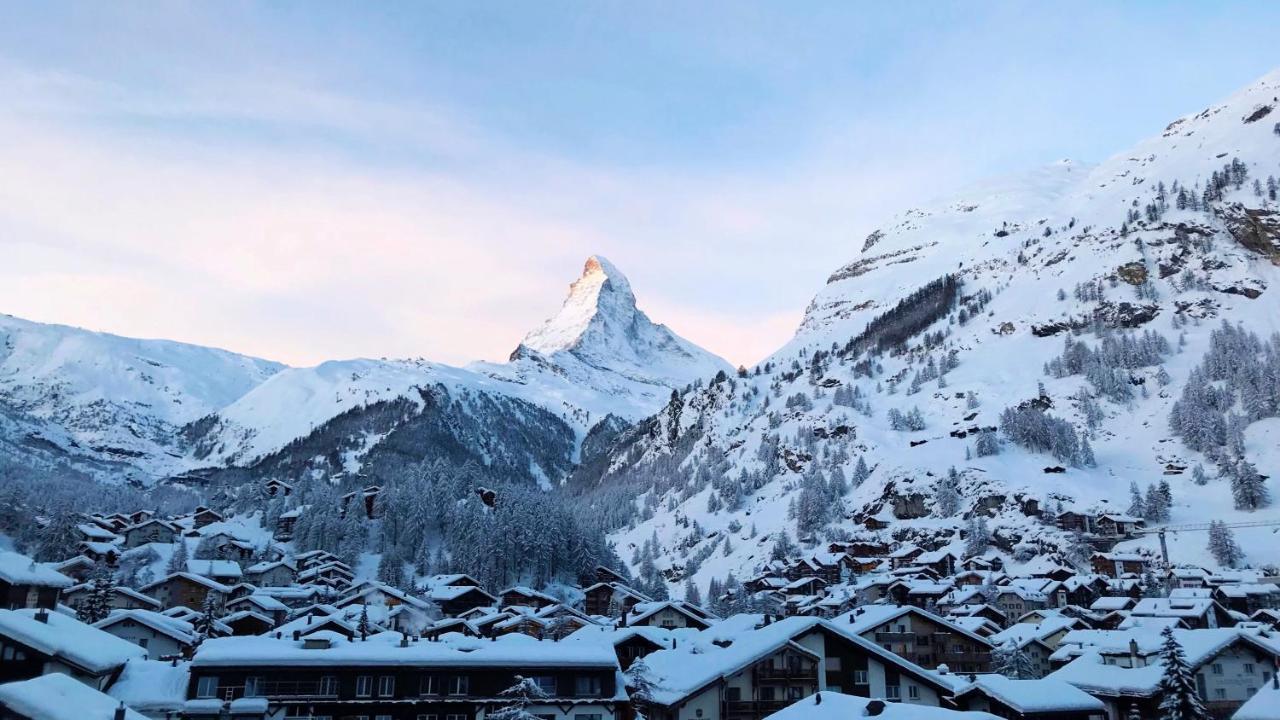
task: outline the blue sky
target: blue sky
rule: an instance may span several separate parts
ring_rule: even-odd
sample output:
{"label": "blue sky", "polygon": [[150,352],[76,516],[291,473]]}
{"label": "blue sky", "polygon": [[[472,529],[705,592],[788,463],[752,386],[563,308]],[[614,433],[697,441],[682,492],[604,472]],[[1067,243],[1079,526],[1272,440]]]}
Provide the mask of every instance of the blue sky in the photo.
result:
{"label": "blue sky", "polygon": [[451,362],[503,358],[526,330],[554,311],[586,255],[602,252],[628,273],[644,308],[656,319],[736,362],[752,363],[784,342],[828,272],[855,257],[865,234],[901,210],[977,180],[1062,159],[1099,161],[1273,69],[1280,5],[1273,3],[490,3],[5,3],[0,44],[0,229],[0,310],[33,319],[212,344],[301,364],[349,356],[422,356]]}

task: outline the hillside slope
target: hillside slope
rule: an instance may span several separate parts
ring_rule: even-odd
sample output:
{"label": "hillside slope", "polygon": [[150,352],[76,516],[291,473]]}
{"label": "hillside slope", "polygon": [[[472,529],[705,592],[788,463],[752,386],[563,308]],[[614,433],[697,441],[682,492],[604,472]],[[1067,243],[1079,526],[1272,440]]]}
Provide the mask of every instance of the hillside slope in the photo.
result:
{"label": "hillside slope", "polygon": [[[1073,539],[1045,522],[1042,512],[1062,507],[1128,509],[1129,487],[1170,482],[1174,502],[1169,523],[1279,518],[1274,506],[1248,513],[1234,508],[1229,477],[1242,453],[1265,475],[1277,475],[1275,419],[1280,383],[1259,408],[1226,407],[1216,419],[1241,424],[1245,446],[1194,452],[1170,432],[1170,413],[1224,318],[1266,340],[1280,329],[1280,212],[1274,193],[1280,169],[1280,72],[1276,71],[1213,107],[1175,121],[1158,135],[1093,167],[1066,162],[974,188],[942,206],[908,211],[864,240],[854,261],[836,270],[811,302],[793,339],[748,375],[686,392],[576,475],[573,484],[595,511],[610,516],[619,553],[641,571],[662,570],[670,582],[749,574],[768,558],[775,545],[816,547],[853,536],[964,547],[967,516],[990,513],[995,545],[1005,551],[1069,549]],[[1271,527],[1236,531],[1250,561],[1278,563]],[[1048,363],[1077,341],[1107,357],[1087,373]],[[1208,562],[1204,533],[1185,533],[1172,542],[1173,561]],[[959,509],[952,516],[934,498],[951,467],[958,470]],[[873,515],[896,518],[891,530],[864,531],[862,521]],[[1209,477],[1203,486],[1191,478],[1198,463]],[[1001,419],[1005,408],[1024,410],[1015,420]]]}

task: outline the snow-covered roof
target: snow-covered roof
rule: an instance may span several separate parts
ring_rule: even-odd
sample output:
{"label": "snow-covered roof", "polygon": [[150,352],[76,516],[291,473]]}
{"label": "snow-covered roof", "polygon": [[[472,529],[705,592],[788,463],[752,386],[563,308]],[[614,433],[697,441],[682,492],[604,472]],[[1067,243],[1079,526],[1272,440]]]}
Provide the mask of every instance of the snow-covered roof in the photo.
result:
{"label": "snow-covered roof", "polygon": [[236,637],[207,640],[200,647],[192,661],[193,667],[248,666],[374,666],[407,665],[431,667],[467,667],[490,666],[615,668],[618,661],[612,647],[587,643],[565,643],[539,640],[519,634],[504,635],[490,641],[450,634],[437,641],[419,641],[400,647],[401,633],[384,631],[365,640],[348,641],[338,634],[330,634],[331,647],[320,649],[303,648],[303,642],[271,637]]}
{"label": "snow-covered roof", "polygon": [[1089,607],[1090,610],[1094,610],[1108,612],[1128,609],[1135,601],[1130,596],[1103,596],[1096,599]]}
{"label": "snow-covered roof", "polygon": [[230,593],[230,588],[223,584],[198,574],[186,572],[175,572],[140,588],[141,591],[145,592],[159,587],[170,581],[178,579],[184,579],[206,587],[210,590],[223,594]]}
{"label": "snow-covered roof", "polygon": [[37,563],[29,557],[15,552],[7,551],[0,551],[0,579],[12,585],[35,585],[48,587],[65,588],[75,584],[74,580],[47,566]]}
{"label": "snow-covered roof", "polygon": [[172,663],[168,661],[132,659],[125,666],[119,678],[109,689],[108,694],[115,700],[124,702],[128,707],[160,717],[166,712],[179,710],[185,700],[189,679],[189,666],[186,662]]}
{"label": "snow-covered roof", "polygon": [[38,611],[33,609],[0,610],[0,635],[10,638],[46,655],[57,658],[93,674],[104,674],[122,665],[131,658],[145,656],[145,650],[140,647],[59,612],[44,612],[44,621],[36,619]]}
{"label": "snow-covered roof", "polygon": [[1231,720],[1280,720],[1280,689],[1271,683],[1266,683],[1243,705],[1236,711]]}
{"label": "snow-covered roof", "polygon": [[[42,720],[84,720],[88,718],[113,718],[120,701],[64,674],[51,673],[28,680],[0,685],[0,705],[22,716]],[[125,708],[125,720],[147,720],[144,716],[132,709]]]}
{"label": "snow-covered roof", "polygon": [[240,578],[243,573],[238,563],[227,560],[191,559],[187,561],[186,568],[189,573],[200,575],[211,578]]}
{"label": "snow-covered roof", "polygon": [[114,610],[107,618],[105,618],[92,626],[104,630],[126,621],[133,621],[165,635],[181,643],[188,644],[194,643],[196,639],[194,626],[189,622],[148,610],[136,609]]}
{"label": "snow-covered roof", "polygon": [[983,645],[988,645],[991,641],[976,634],[959,624],[952,618],[943,617],[914,606],[889,604],[864,605],[832,618],[831,623],[852,633],[861,635],[905,615],[916,615],[943,627],[953,630]]}
{"label": "snow-covered roof", "polygon": [[1103,702],[1070,684],[1059,679],[1013,679],[997,674],[980,675],[977,680],[962,688],[957,688],[956,699],[971,692],[982,692],[1021,714],[1068,712],[1079,712],[1102,713],[1106,710]]}
{"label": "snow-covered roof", "polygon": [[883,710],[877,717],[887,720],[996,720],[996,716],[984,712],[960,711],[917,704],[891,702],[827,691],[822,691],[797,701],[772,715],[766,716],[765,720],[845,720],[867,716],[867,705],[873,702],[883,703]]}

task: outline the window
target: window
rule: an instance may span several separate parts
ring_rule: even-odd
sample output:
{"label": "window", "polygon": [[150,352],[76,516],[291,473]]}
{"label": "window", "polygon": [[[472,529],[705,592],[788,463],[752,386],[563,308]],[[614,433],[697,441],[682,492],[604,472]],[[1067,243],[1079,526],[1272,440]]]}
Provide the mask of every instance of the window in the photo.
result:
{"label": "window", "polygon": [[912,685],[908,687],[908,698],[914,700],[920,698],[919,687]]}
{"label": "window", "polygon": [[1253,663],[1244,663],[1243,668],[1244,666],[1244,673],[1251,675],[1255,673],[1255,668]]}
{"label": "window", "polygon": [[1211,670],[1212,674],[1217,675],[1223,675],[1223,665],[1220,663],[1212,663]]}
{"label": "window", "polygon": [[395,693],[395,676],[384,676],[379,676],[378,683],[378,695],[381,697],[392,697]]}
{"label": "window", "polygon": [[886,698],[890,700],[899,700],[901,696],[901,689],[899,685],[886,685]]}
{"label": "window", "polygon": [[197,688],[197,698],[209,698],[216,697],[219,684],[218,676],[203,676],[198,679]]}
{"label": "window", "polygon": [[393,720],[393,719],[391,715],[376,715],[374,720]]}
{"label": "window", "polygon": [[760,700],[765,701],[775,701],[775,687],[763,687],[759,689]]}
{"label": "window", "polygon": [[464,714],[448,714],[445,716],[445,720],[469,720],[469,716]]}
{"label": "window", "polygon": [[1214,691],[1215,699],[1221,700],[1226,698],[1226,690],[1223,688],[1216,688]]}
{"label": "window", "polygon": [[726,691],[726,700],[733,702],[741,701],[741,688],[735,687],[729,687]]}
{"label": "window", "polygon": [[533,678],[534,682],[541,691],[547,695],[554,697],[557,692],[556,678],[553,676],[537,676]]}
{"label": "window", "polygon": [[140,647],[145,649],[148,648],[149,642],[149,638],[139,638],[137,642]]}
{"label": "window", "polygon": [[320,678],[319,687],[319,695],[324,696],[336,696],[338,693],[338,678],[335,676],[324,676]]}
{"label": "window", "polygon": [[[423,675],[420,679],[420,686],[419,695],[436,695],[440,694],[440,682],[439,676],[433,675]],[[436,720],[433,715],[432,720]]]}
{"label": "window", "polygon": [[574,715],[574,720],[601,720],[603,716],[599,713],[581,713]]}
{"label": "window", "polygon": [[602,691],[600,678],[597,676],[579,676],[575,678],[575,694],[578,696],[596,696],[600,695]]}
{"label": "window", "polygon": [[868,685],[869,683],[868,670],[855,670],[853,673],[853,681],[855,685]]}
{"label": "window", "polygon": [[262,678],[255,676],[251,676],[245,678],[245,688],[244,695],[247,697],[258,697],[262,695],[260,691]]}
{"label": "window", "polygon": [[373,676],[358,676],[356,680],[356,697],[372,697]]}
{"label": "window", "polygon": [[841,669],[841,658],[837,656],[826,658],[826,667],[829,672],[839,672]]}
{"label": "window", "polygon": [[798,700],[804,697],[804,688],[792,686],[787,688],[787,699],[790,701]]}
{"label": "window", "polygon": [[419,714],[416,716],[416,720],[438,720],[438,715],[434,714]]}
{"label": "window", "polygon": [[461,675],[450,676],[448,694],[454,696],[463,696],[469,694],[469,676]]}

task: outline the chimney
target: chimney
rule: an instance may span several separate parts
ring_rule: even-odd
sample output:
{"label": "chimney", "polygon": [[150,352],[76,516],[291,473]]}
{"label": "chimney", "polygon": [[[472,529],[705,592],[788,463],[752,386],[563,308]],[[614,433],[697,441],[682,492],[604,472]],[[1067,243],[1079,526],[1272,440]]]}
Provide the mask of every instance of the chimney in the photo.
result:
{"label": "chimney", "polygon": [[940,675],[945,675],[949,674],[949,666],[943,662],[936,667],[936,672]]}
{"label": "chimney", "polygon": [[866,705],[864,711],[864,716],[871,717],[875,717],[881,715],[885,708],[885,703],[881,700],[871,700]]}
{"label": "chimney", "polygon": [[1131,667],[1138,668],[1138,651],[1139,649],[1136,640],[1131,638],[1129,644],[1129,650],[1131,663]]}
{"label": "chimney", "polygon": [[34,619],[38,622],[48,624],[48,612],[45,608],[41,608],[34,614]]}
{"label": "chimney", "polygon": [[292,634],[292,638],[294,642],[299,640],[301,636],[301,632],[298,630],[294,630]]}
{"label": "chimney", "polygon": [[814,704],[816,705],[820,705],[822,701],[821,693],[817,692],[816,694],[815,692],[815,700]]}
{"label": "chimney", "polygon": [[126,714],[126,710],[123,702],[121,702],[119,706],[115,709],[114,714],[114,720],[125,720]]}

